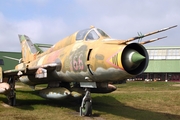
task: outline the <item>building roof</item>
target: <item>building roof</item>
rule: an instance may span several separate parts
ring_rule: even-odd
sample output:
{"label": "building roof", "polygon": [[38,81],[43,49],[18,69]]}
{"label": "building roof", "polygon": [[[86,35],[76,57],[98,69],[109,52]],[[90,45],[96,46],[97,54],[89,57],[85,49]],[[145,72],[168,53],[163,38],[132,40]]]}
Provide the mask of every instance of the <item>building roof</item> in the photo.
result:
{"label": "building roof", "polygon": [[150,46],[152,47],[148,46],[147,48],[147,46],[144,48],[149,49],[180,49],[180,46],[152,46],[154,47]]}
{"label": "building roof", "polygon": [[162,59],[160,60],[169,59],[179,59],[180,61],[180,47],[146,47],[147,50],[149,55],[149,59],[155,59],[157,60]]}

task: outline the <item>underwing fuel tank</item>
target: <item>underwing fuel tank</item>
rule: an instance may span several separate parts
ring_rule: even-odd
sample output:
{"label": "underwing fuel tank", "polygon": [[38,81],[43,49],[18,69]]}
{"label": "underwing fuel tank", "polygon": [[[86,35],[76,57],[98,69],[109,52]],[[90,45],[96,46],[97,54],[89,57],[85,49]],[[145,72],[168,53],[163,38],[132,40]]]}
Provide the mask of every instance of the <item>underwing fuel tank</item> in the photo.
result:
{"label": "underwing fuel tank", "polygon": [[57,88],[47,88],[39,91],[39,95],[44,98],[48,99],[52,99],[59,100],[63,99],[69,96],[70,95],[70,91],[68,89],[61,87]]}
{"label": "underwing fuel tank", "polygon": [[6,94],[10,89],[10,85],[8,83],[2,82],[4,83],[0,83],[0,94]]}
{"label": "underwing fuel tank", "polygon": [[130,43],[132,44],[128,44],[124,49],[122,53],[121,59],[123,68],[126,69],[124,70],[130,74],[135,75],[141,74],[146,69],[148,65],[149,59],[147,51],[144,47],[144,46],[141,45],[137,43]]}

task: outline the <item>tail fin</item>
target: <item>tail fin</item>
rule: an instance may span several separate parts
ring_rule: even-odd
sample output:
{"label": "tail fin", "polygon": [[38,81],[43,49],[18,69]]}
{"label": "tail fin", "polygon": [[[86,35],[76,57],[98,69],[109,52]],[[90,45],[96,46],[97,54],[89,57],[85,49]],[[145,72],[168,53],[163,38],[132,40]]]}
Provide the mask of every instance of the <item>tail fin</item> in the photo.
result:
{"label": "tail fin", "polygon": [[38,51],[34,45],[31,41],[28,36],[24,35],[18,35],[21,43],[22,55],[22,61],[26,63],[27,63],[35,59],[36,59],[36,54],[37,56]]}

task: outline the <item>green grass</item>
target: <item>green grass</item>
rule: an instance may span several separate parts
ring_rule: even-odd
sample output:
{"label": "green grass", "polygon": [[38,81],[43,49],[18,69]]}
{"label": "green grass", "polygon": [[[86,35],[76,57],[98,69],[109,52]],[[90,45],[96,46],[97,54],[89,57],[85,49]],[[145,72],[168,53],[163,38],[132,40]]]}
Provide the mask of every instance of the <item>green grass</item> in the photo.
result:
{"label": "green grass", "polygon": [[107,94],[92,94],[93,102],[93,116],[89,118],[85,117],[79,117],[79,106],[81,105],[75,102],[65,101],[56,101],[46,100],[36,95],[39,93],[37,91],[33,91],[27,86],[17,82],[17,85],[24,86],[16,89],[17,99],[17,104],[15,107],[5,106],[4,105],[7,101],[5,95],[0,95],[0,119],[13,120],[35,120],[33,119],[39,120],[43,119],[44,120],[56,120],[60,119],[64,120],[75,120],[94,119],[109,120],[128,119],[143,120],[147,119],[160,120],[176,120],[180,119],[180,84],[172,82],[164,83],[166,82],[151,82],[150,83],[138,82],[127,82],[127,84],[122,84],[116,85],[118,89],[115,92]]}

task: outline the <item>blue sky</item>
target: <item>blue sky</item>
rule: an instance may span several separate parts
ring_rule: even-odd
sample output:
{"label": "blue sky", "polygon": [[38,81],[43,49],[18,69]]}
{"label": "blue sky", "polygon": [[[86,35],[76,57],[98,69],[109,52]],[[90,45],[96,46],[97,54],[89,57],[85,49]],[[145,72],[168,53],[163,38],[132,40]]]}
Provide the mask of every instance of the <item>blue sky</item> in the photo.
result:
{"label": "blue sky", "polygon": [[174,25],[179,25],[177,28],[143,39],[144,40],[152,39],[157,37],[168,36],[168,38],[152,43],[151,43],[146,46],[180,46],[180,6],[180,1],[178,0],[123,0],[1,0],[0,3],[0,51],[20,51],[20,46],[18,38],[18,34],[25,34],[31,38],[34,43],[45,43],[54,44],[58,41],[71,34],[79,30],[87,28],[92,25],[102,29],[113,38],[122,39],[126,40],[131,37],[136,36],[138,32],[146,33],[166,27]]}

